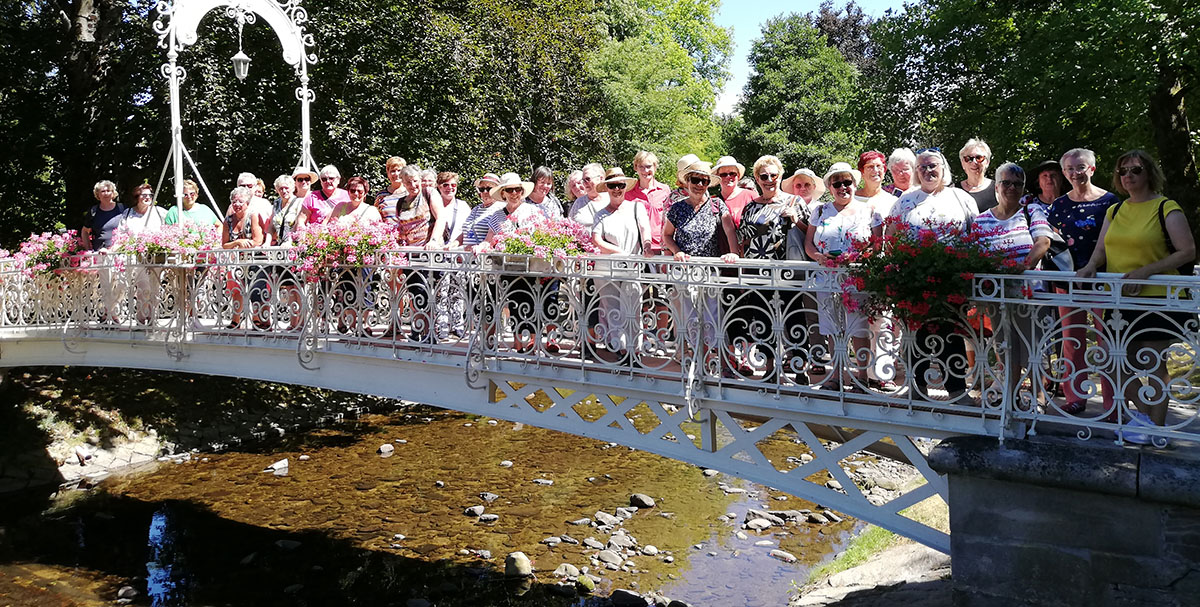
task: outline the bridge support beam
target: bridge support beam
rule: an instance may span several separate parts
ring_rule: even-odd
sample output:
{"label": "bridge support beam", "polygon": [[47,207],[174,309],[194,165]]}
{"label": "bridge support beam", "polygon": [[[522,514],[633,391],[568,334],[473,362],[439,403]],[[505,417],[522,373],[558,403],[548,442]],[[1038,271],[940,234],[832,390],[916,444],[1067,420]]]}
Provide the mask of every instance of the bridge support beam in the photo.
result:
{"label": "bridge support beam", "polygon": [[942,442],[928,458],[933,469],[948,476],[954,604],[960,607],[1030,605],[1039,606],[1200,605],[1200,461],[1194,456],[1173,452],[1118,447],[1109,440],[1046,437],[1001,443],[985,437],[955,437]]}

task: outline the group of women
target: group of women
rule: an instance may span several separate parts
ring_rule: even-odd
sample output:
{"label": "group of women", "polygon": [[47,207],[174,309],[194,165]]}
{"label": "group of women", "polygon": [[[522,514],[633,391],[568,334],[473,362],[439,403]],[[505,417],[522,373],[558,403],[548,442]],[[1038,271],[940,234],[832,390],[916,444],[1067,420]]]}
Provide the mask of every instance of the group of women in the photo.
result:
{"label": "group of women", "polygon": [[[97,203],[85,219],[83,237],[90,248],[104,248],[119,225],[191,221],[222,224],[224,246],[238,248],[290,243],[292,232],[309,224],[330,221],[347,223],[394,222],[400,246],[487,252],[506,231],[540,218],[568,218],[590,230],[596,248],[605,255],[668,256],[682,262],[698,256],[736,265],[741,259],[827,261],[886,230],[985,231],[987,244],[1029,269],[1037,268],[1054,240],[1066,244],[1079,277],[1093,277],[1100,268],[1136,280],[1156,274],[1177,274],[1195,259],[1195,245],[1180,205],[1163,197],[1164,175],[1149,154],[1135,149],[1117,159],[1112,193],[1092,182],[1097,169],[1095,154],[1076,148],[1027,172],[1008,162],[987,177],[993,155],[984,140],[971,139],[958,151],[965,179],[954,183],[946,156],[938,148],[861,153],[855,164],[836,162],[821,174],[803,167],[787,175],[778,157],[766,155],[753,162],[748,181],[745,166],[727,155],[713,164],[690,154],[677,160],[674,187],[655,180],[660,162],[652,152],[639,152],[633,163],[636,176],[626,176],[622,168],[590,164],[568,175],[565,204],[555,196],[553,171],[539,166],[527,182],[515,173],[485,174],[471,183],[481,202],[472,206],[460,198],[458,174],[420,169],[394,157],[385,162],[388,185],[373,195],[366,177],[351,177],[343,190],[337,168],[326,165],[318,175],[302,170],[274,180],[274,204],[261,201],[263,185],[234,190],[228,215],[222,221],[195,200],[196,186],[189,183],[183,207],[157,216],[146,185],[135,189],[135,208],[117,205],[115,185],[106,181],[96,184]],[[792,371],[802,383],[816,362],[772,346],[768,299],[782,296],[790,343],[804,341],[811,325],[821,334],[826,357],[847,389],[894,389],[899,360],[899,332],[887,317],[869,319],[825,294],[760,292],[722,323],[727,344],[720,367],[737,378]],[[669,305],[709,338],[717,335],[717,301],[666,300],[653,285],[648,295],[629,303],[613,281],[596,280],[597,312],[589,318],[588,338],[617,353],[640,346],[641,336],[621,325],[630,305],[654,311],[658,332],[671,331]],[[1100,328],[1106,315],[1097,310],[1061,307],[1062,351],[1055,353],[1067,367],[1064,413],[1083,414],[1088,398],[1098,391],[1111,415],[1114,389],[1103,369],[1100,389],[1088,376],[1088,325]],[[942,393],[923,396],[965,402],[974,353],[961,335],[947,327],[930,327],[916,331],[916,344],[940,342],[938,351],[905,364],[917,385],[937,383]],[[408,283],[425,318],[426,331],[413,330],[412,338],[435,339],[464,333],[461,289],[436,293]],[[1130,352],[1165,349],[1175,319],[1162,313],[1124,315],[1135,333]],[[1131,424],[1164,424],[1167,398],[1147,399],[1135,381],[1121,387],[1128,402],[1151,404],[1132,414]],[[1166,382],[1165,358],[1130,356],[1130,360],[1155,360],[1138,368]],[[1165,296],[1163,287],[1146,286],[1140,296]],[[1137,441],[1145,436],[1127,431],[1126,440]],[[516,302],[530,313],[534,302]],[[513,314],[528,324],[531,314]]]}

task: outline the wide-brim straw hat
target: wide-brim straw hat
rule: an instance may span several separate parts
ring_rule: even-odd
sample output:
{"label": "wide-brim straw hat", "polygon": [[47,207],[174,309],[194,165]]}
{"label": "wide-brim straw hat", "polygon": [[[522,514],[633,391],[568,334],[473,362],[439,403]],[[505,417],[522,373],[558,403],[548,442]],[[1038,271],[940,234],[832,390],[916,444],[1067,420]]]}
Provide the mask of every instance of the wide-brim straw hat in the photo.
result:
{"label": "wide-brim straw hat", "polygon": [[831,177],[838,174],[845,173],[851,174],[855,188],[861,181],[862,177],[861,172],[854,168],[848,162],[838,162],[833,164],[825,174],[823,180],[826,187],[830,187],[829,181]]}
{"label": "wide-brim straw hat", "polygon": [[626,190],[630,188],[637,182],[636,178],[626,177],[621,167],[611,167],[606,173],[603,181],[597,183],[595,187],[598,192],[607,192],[609,183],[624,183]]}
{"label": "wide-brim straw hat", "polygon": [[713,167],[713,174],[719,173],[721,168],[726,167],[734,167],[737,171],[739,180],[743,178],[745,174],[745,166],[738,162],[731,156],[722,156]]}
{"label": "wide-brim straw hat", "polygon": [[826,189],[825,183],[811,170],[807,168],[801,168],[795,171],[793,175],[783,180],[781,184],[781,190],[788,194],[797,195],[795,184],[796,179],[805,179],[811,182],[814,186],[813,200],[819,198],[825,193]]}
{"label": "wide-brim straw hat", "polygon": [[500,183],[500,178],[496,174],[490,173],[486,173],[481,177],[474,181],[473,188],[474,186],[477,190],[481,185],[489,183],[493,185]]}
{"label": "wide-brim straw hat", "polygon": [[687,177],[692,174],[701,174],[709,178],[709,187],[719,185],[720,181],[718,177],[712,173],[712,164],[708,162],[698,160],[684,167],[677,178],[682,183],[687,184]]}
{"label": "wide-brim straw hat", "polygon": [[313,172],[301,167],[297,167],[292,174],[292,178],[294,181],[296,177],[305,176],[309,177],[310,181],[315,183],[318,179],[318,175]]}
{"label": "wide-brim straw hat", "polygon": [[534,187],[533,182],[522,181],[517,173],[506,173],[498,179],[498,184],[491,189],[490,193],[492,198],[499,200],[501,198],[502,190],[512,187],[519,187],[523,188],[523,197],[528,197]]}
{"label": "wide-brim straw hat", "polygon": [[686,154],[678,159],[676,165],[676,182],[681,185],[683,185],[682,175],[685,168],[700,160],[698,156],[694,154]]}

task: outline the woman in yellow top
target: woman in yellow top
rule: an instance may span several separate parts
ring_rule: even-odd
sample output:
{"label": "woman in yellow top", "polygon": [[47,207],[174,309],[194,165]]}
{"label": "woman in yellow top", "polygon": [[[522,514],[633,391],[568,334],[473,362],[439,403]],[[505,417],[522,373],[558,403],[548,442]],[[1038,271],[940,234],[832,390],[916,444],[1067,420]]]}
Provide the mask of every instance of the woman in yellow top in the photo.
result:
{"label": "woman in yellow top", "polygon": [[[1157,274],[1178,275],[1180,266],[1195,261],[1195,243],[1185,215],[1177,202],[1167,199],[1161,193],[1165,179],[1157,163],[1143,150],[1132,150],[1118,158],[1114,179],[1115,189],[1129,198],[1107,209],[1097,245],[1088,263],[1076,273],[1078,277],[1091,278],[1102,265],[1110,272],[1121,273],[1123,279],[1144,279]],[[1165,425],[1169,395],[1166,388],[1170,379],[1167,371],[1165,350],[1184,332],[1183,323],[1195,316],[1153,311],[1121,311],[1122,320],[1127,321],[1126,334],[1130,336],[1126,359],[1135,369],[1131,377],[1114,377],[1114,383],[1121,382],[1126,401],[1137,404],[1141,412],[1130,409],[1131,426]],[[1123,286],[1123,294],[1131,296],[1166,297],[1166,286],[1133,284]],[[1125,440],[1144,444],[1150,441],[1146,435],[1127,431],[1122,433]],[[1147,371],[1153,374],[1146,392],[1139,395],[1140,381]]]}

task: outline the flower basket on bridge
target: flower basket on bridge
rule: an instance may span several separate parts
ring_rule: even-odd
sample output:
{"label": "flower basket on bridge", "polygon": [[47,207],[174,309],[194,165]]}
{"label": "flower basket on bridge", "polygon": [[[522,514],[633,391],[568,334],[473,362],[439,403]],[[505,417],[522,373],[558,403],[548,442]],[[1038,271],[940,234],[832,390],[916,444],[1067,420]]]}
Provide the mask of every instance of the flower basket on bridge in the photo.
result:
{"label": "flower basket on bridge", "polygon": [[860,308],[872,319],[890,311],[909,328],[914,330],[935,320],[956,321],[963,318],[963,307],[972,293],[972,283],[976,274],[999,273],[1020,273],[1020,264],[1004,258],[1002,253],[985,248],[983,241],[984,233],[974,230],[965,234],[948,228],[912,230],[910,225],[888,218],[886,226],[896,228],[891,236],[856,242],[852,249],[827,263],[832,267],[846,267],[846,276],[842,283],[843,301],[852,312]]}
{"label": "flower basket on bridge", "polygon": [[12,256],[24,275],[31,278],[41,275],[48,275],[65,268],[78,268],[81,264],[81,247],[78,234],[74,229],[56,234],[46,232],[32,235],[20,244],[18,252]]}
{"label": "flower basket on bridge", "polygon": [[115,236],[110,251],[131,256],[141,265],[164,265],[170,263],[184,265],[197,263],[200,252],[220,248],[220,238],[215,226],[204,226],[188,223],[161,226],[139,231],[121,230]]}
{"label": "flower basket on bridge", "polygon": [[394,224],[351,224],[345,225],[333,222],[318,224],[311,224],[293,234],[295,246],[289,256],[308,282],[316,282],[328,276],[327,270],[338,269],[355,269],[383,265],[395,261],[386,251],[396,245],[396,230]]}
{"label": "flower basket on bridge", "polygon": [[591,233],[588,229],[573,221],[561,219],[542,219],[530,224],[502,231],[497,240],[494,248],[494,252],[515,255],[530,255],[549,261],[556,259],[564,260],[583,254],[593,254],[599,252],[592,241]]}

